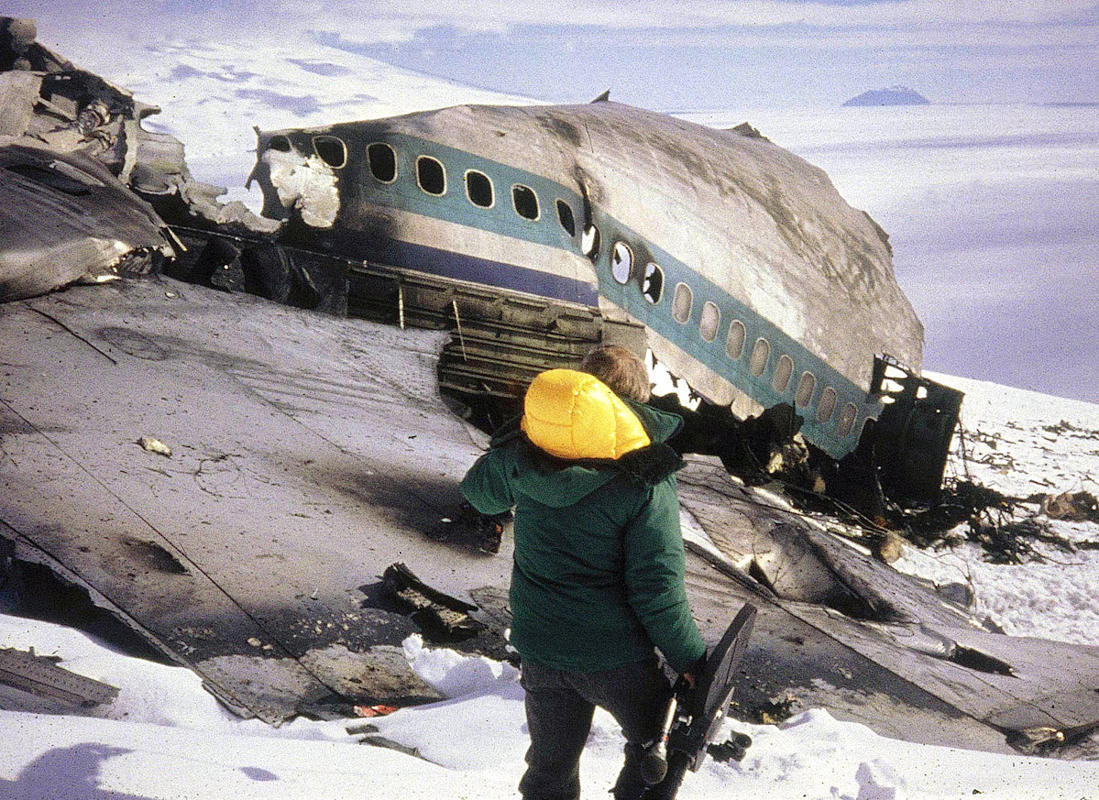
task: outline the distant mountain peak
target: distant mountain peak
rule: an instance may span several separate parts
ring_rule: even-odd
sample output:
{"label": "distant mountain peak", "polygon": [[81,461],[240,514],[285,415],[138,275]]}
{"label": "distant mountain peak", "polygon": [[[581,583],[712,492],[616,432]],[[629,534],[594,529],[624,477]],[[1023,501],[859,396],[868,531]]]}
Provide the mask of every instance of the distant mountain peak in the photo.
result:
{"label": "distant mountain peak", "polygon": [[904,105],[923,105],[931,103],[928,99],[912,89],[902,85],[895,85],[887,88],[867,91],[844,102],[842,106],[881,106]]}

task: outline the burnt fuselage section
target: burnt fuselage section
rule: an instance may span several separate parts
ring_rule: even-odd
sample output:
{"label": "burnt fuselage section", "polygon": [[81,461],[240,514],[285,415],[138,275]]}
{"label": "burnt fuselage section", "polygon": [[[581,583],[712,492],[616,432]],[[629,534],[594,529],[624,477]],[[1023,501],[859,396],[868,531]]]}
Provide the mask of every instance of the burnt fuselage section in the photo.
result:
{"label": "burnt fuselage section", "polygon": [[867,215],[845,204],[823,172],[759,136],[716,130],[624,105],[601,102],[579,106],[505,107],[468,106],[314,129],[260,132],[254,177],[265,191],[264,215],[286,220],[285,238],[369,262],[467,284],[533,295],[565,304],[598,308],[603,318],[645,327],[646,343],[657,359],[707,401],[742,417],[784,404],[795,410],[802,436],[836,460],[855,451],[867,422],[879,418],[884,405],[871,384],[878,355],[919,370],[923,329],[895,281],[886,236]]}

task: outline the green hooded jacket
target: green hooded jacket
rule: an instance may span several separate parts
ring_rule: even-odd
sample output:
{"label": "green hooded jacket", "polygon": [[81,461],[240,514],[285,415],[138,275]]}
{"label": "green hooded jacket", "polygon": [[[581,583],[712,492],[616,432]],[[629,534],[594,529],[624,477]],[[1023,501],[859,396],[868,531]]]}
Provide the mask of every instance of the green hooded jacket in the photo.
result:
{"label": "green hooded jacket", "polygon": [[653,443],[620,458],[571,461],[552,456],[534,446],[516,427],[495,438],[489,451],[474,464],[461,483],[461,492],[480,513],[495,514],[514,507],[514,559],[510,596],[513,621],[510,641],[524,660],[562,669],[587,672],[615,668],[651,656],[654,644],[676,672],[688,671],[705,653],[704,643],[690,612],[684,585],[685,557],[679,522],[679,506],[674,472],[682,461],[664,442],[682,426],[680,417],[626,400]]}

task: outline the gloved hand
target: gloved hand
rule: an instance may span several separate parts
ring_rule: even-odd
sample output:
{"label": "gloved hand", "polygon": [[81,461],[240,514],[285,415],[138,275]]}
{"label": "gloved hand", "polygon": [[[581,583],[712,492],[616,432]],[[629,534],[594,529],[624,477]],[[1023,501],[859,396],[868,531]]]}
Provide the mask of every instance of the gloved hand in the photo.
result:
{"label": "gloved hand", "polygon": [[458,521],[471,531],[471,537],[475,546],[483,552],[495,554],[499,552],[502,535],[505,526],[512,518],[511,512],[507,511],[494,515],[486,515],[479,512],[467,501],[463,500],[459,508]]}

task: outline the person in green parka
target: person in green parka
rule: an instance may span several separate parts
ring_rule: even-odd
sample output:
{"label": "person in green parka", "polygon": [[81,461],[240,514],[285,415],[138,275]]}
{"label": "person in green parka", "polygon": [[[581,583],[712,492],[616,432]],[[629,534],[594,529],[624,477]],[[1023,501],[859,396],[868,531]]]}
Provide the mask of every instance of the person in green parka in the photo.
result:
{"label": "person in green parka", "polygon": [[510,593],[512,618],[511,643],[519,653],[531,744],[526,755],[527,769],[518,787],[526,800],[574,800],[580,796],[579,761],[596,706],[604,707],[620,722],[626,738],[625,763],[612,792],[617,800],[640,798],[646,787],[641,770],[642,750],[658,736],[670,689],[653,648],[658,649],[671,669],[691,678],[705,657],[705,645],[690,612],[684,585],[684,557],[675,474],[682,460],[666,443],[682,424],[680,417],[647,406],[650,385],[643,362],[624,348],[611,345],[594,349],[578,370],[556,369],[538,374],[526,393],[521,422],[495,435],[489,450],[471,468],[461,483],[461,493],[481,514],[498,514],[514,507],[514,560]]}

